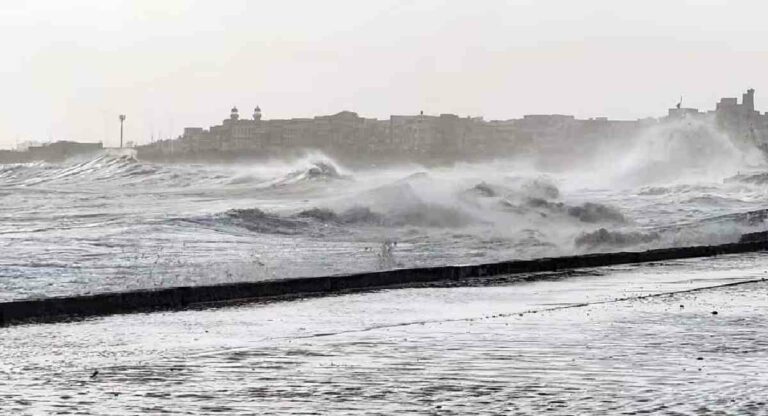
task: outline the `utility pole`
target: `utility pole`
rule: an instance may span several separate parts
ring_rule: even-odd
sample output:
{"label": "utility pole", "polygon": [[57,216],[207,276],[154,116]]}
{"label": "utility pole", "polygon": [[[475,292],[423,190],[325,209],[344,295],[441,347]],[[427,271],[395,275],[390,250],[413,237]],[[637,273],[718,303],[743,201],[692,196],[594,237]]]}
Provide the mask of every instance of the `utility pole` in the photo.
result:
{"label": "utility pole", "polygon": [[125,121],[126,117],[125,115],[121,114],[120,116],[119,114],[120,126],[120,148],[123,148],[123,122]]}

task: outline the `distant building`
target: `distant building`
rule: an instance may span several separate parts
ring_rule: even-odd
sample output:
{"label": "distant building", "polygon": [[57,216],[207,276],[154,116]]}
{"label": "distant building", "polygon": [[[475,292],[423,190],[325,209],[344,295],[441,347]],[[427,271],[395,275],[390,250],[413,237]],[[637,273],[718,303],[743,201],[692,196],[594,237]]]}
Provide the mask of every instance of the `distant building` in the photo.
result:
{"label": "distant building", "polygon": [[36,147],[43,146],[44,143],[39,141],[26,140],[21,142],[16,145],[16,150],[19,151],[26,151],[31,147]]}
{"label": "distant building", "polygon": [[392,115],[386,120],[360,117],[357,113],[349,111],[310,118],[278,119],[263,119],[261,107],[256,106],[250,119],[241,118],[237,106],[231,109],[228,118],[210,128],[186,127],[180,139],[161,141],[136,148],[140,158],[164,160],[224,160],[278,157],[293,155],[310,150],[318,150],[351,163],[361,163],[393,160],[432,161],[438,162],[493,157],[537,150],[550,153],[590,152],[595,144],[631,139],[647,127],[673,120],[713,117],[724,131],[735,137],[753,142],[768,149],[768,117],[754,110],[754,89],[742,94],[742,104],[735,98],[722,98],[713,111],[701,112],[695,108],[682,108],[682,100],[662,118],[646,118],[638,120],[610,120],[604,116],[584,120],[561,114],[528,114],[519,119],[486,121],[481,117],[460,117],[453,114],[427,115],[422,111],[415,115]]}
{"label": "distant building", "polygon": [[704,115],[706,113],[701,113],[698,109],[694,108],[683,108],[677,107],[668,109],[668,118],[673,120],[678,119],[697,117]]}
{"label": "distant building", "polygon": [[72,157],[92,154],[101,151],[103,147],[102,143],[86,143],[70,141],[59,141],[51,143],[34,145],[30,143],[19,147],[24,150],[0,151],[0,163],[24,163],[37,161],[54,162],[60,162]]}
{"label": "distant building", "polygon": [[53,162],[66,160],[68,158],[100,151],[104,148],[102,143],[85,143],[70,141],[59,141],[39,146],[30,146],[27,151],[31,160],[39,160]]}
{"label": "distant building", "polygon": [[754,110],[754,89],[748,89],[742,96],[742,103],[739,105],[737,98],[723,98],[717,103],[715,112],[719,122],[723,123],[727,125],[732,125],[737,123],[754,119],[759,117],[760,113]]}
{"label": "distant building", "polygon": [[715,115],[718,125],[722,130],[728,132],[732,138],[744,142],[754,144],[768,151],[768,115],[762,114],[754,109],[754,89],[748,89],[742,96],[742,103],[739,104],[737,98],[722,98],[716,106]]}

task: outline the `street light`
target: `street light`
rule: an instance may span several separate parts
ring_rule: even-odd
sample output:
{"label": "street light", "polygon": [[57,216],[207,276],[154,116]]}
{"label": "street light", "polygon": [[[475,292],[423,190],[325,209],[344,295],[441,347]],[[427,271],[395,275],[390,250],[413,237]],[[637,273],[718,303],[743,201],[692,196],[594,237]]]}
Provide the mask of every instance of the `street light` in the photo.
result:
{"label": "street light", "polygon": [[123,146],[123,122],[125,121],[126,117],[125,115],[121,114],[120,116],[119,114],[120,126],[120,148],[124,147]]}

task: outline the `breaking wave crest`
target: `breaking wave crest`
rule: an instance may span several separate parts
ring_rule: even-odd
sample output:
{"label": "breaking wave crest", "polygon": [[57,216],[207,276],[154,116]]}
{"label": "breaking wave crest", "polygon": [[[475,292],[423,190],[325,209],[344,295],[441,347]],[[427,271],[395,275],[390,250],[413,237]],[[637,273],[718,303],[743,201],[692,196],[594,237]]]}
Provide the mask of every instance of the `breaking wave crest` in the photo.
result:
{"label": "breaking wave crest", "polygon": [[599,249],[611,249],[631,247],[658,241],[662,237],[656,232],[644,233],[636,231],[610,231],[604,228],[591,232],[586,232],[578,236],[575,240],[576,247],[592,250]]}
{"label": "breaking wave crest", "polygon": [[20,164],[0,165],[0,185],[30,187],[47,185],[66,186],[97,186],[102,183],[113,183],[124,186],[158,186],[170,188],[183,188],[193,186],[199,186],[275,188],[306,183],[315,183],[319,185],[334,180],[350,179],[353,177],[331,159],[320,154],[313,155],[293,162],[278,162],[256,166],[248,165],[206,165],[180,164],[168,165],[144,162],[129,155],[119,156],[105,153],[86,160],[74,160],[58,163],[39,162]]}
{"label": "breaking wave crest", "polygon": [[[206,164],[154,164],[128,157],[102,155],[89,160],[0,166],[0,195],[10,206],[26,206],[26,211],[7,209],[0,233],[46,232],[65,229],[73,235],[103,234],[111,249],[134,237],[126,231],[139,228],[159,245],[182,241],[183,247],[172,250],[191,264],[220,261],[212,252],[230,251],[228,243],[240,248],[231,257],[251,259],[254,250],[262,262],[280,258],[279,268],[290,269],[302,261],[297,253],[307,247],[307,257],[316,256],[300,270],[322,273],[348,270],[359,266],[366,255],[357,255],[353,250],[394,242],[402,243],[391,251],[398,265],[462,263],[613,250],[633,250],[681,245],[712,244],[738,241],[742,233],[766,230],[765,214],[760,210],[767,196],[760,170],[723,180],[682,180],[678,177],[647,181],[639,176],[616,187],[582,180],[578,172],[552,173],[502,161],[439,168],[409,165],[348,170],[326,156],[316,153],[298,159],[224,165]],[[717,152],[703,152],[709,161],[703,164],[689,159],[688,173],[717,162]],[[60,191],[61,202],[49,209],[51,190]],[[590,175],[615,179],[617,174],[597,170]],[[695,143],[684,136],[678,150]],[[69,240],[74,247],[82,241],[74,237]],[[61,233],[45,241],[57,241]],[[140,237],[134,247],[145,243]]]}
{"label": "breaking wave crest", "polygon": [[738,242],[744,234],[766,231],[768,224],[768,208],[737,213],[715,216],[668,226],[658,227],[647,229],[632,229],[628,227],[612,229],[600,228],[596,230],[580,233],[574,240],[574,244],[577,249],[589,251],[602,251],[627,248],[642,249],[677,246],[706,245],[730,243]]}
{"label": "breaking wave crest", "polygon": [[314,235],[320,233],[324,235],[333,232],[342,234],[348,232],[350,227],[397,227],[456,228],[468,225],[472,220],[459,211],[441,207],[425,205],[421,207],[413,207],[393,212],[377,212],[368,207],[359,206],[337,211],[327,208],[312,208],[289,214],[266,212],[258,208],[236,209],[212,216],[184,220],[211,227],[234,226],[258,233],[295,235],[299,234]]}
{"label": "breaking wave crest", "polygon": [[523,250],[526,245],[535,248],[563,247],[572,244],[573,236],[596,224],[622,225],[630,222],[618,208],[595,202],[572,204],[560,200],[560,192],[554,184],[542,178],[514,178],[500,183],[478,182],[473,185],[462,185],[421,174],[406,176],[383,185],[360,190],[344,197],[332,199],[325,203],[294,210],[263,210],[259,208],[236,209],[186,220],[208,227],[225,230],[232,228],[263,234],[322,236],[336,235],[341,236],[351,232],[363,235],[375,228],[374,234],[386,234],[395,239],[404,237],[412,230],[442,232],[450,230],[474,238],[497,238],[508,243],[511,250]]}
{"label": "breaking wave crest", "polygon": [[268,179],[258,185],[262,187],[279,187],[304,183],[309,182],[324,182],[345,179],[351,179],[351,175],[342,173],[343,169],[331,159],[326,157],[301,160],[293,166],[289,172],[272,179]]}
{"label": "breaking wave crest", "polygon": [[[706,117],[701,119],[684,119],[676,121],[670,121],[650,127],[634,137],[620,137],[596,150],[599,160],[591,169],[572,173],[582,179],[599,185],[625,189],[643,186],[695,185],[702,182],[720,182],[724,178],[749,168],[764,165],[765,161],[764,155],[754,144],[734,140],[721,130],[713,118]],[[606,164],[606,160],[612,161]]]}
{"label": "breaking wave crest", "polygon": [[43,184],[86,184],[91,181],[105,181],[143,177],[156,174],[160,169],[157,165],[141,163],[132,156],[120,156],[102,155],[90,160],[71,163],[53,164],[39,162],[26,164],[4,165],[0,168],[0,180],[7,185],[32,186]]}

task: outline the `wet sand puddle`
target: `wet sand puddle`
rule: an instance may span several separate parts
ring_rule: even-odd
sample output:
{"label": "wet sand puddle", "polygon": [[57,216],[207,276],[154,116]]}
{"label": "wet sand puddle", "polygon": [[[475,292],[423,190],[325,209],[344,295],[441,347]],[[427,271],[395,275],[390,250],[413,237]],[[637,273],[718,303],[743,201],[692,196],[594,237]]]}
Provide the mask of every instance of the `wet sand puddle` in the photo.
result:
{"label": "wet sand puddle", "polygon": [[32,325],[1,329],[0,408],[6,414],[124,414],[151,413],[291,414],[398,413],[465,414],[644,414],[765,414],[768,385],[768,282],[762,280],[768,265],[768,255],[752,255],[598,270],[594,275],[493,287],[406,289],[205,311],[117,316],[67,324]]}

